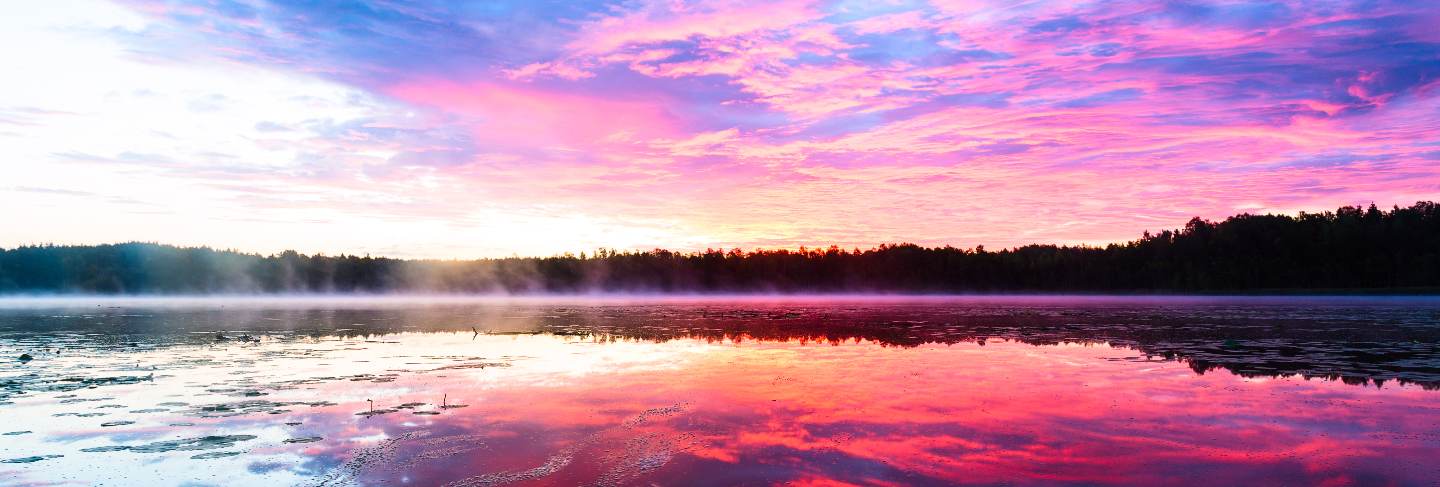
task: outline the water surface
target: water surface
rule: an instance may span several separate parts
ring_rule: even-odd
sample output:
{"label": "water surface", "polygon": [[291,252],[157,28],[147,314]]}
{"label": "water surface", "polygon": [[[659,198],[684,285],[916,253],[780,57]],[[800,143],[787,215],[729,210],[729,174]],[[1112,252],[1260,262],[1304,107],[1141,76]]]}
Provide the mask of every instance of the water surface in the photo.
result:
{"label": "water surface", "polygon": [[946,298],[739,298],[466,300],[361,299],[37,300],[0,302],[0,476],[7,484],[206,485],[677,485],[1172,484],[1435,485],[1440,476],[1440,367],[1440,301],[1429,298],[1134,298],[1034,296]]}

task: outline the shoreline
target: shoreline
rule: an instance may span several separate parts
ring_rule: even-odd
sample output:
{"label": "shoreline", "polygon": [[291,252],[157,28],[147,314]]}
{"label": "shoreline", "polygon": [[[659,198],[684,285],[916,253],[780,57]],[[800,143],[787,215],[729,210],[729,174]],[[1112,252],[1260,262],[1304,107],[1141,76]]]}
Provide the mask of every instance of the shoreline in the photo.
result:
{"label": "shoreline", "polygon": [[588,294],[289,294],[130,295],[0,295],[0,308],[155,307],[293,307],[297,306],[374,307],[429,305],[559,305],[696,304],[873,303],[877,304],[1012,303],[1020,305],[1173,304],[1351,304],[1380,303],[1393,305],[1399,302],[1440,303],[1440,294],[1430,293],[1292,293],[1186,293],[997,293],[945,294],[816,293],[800,294],[716,293]]}

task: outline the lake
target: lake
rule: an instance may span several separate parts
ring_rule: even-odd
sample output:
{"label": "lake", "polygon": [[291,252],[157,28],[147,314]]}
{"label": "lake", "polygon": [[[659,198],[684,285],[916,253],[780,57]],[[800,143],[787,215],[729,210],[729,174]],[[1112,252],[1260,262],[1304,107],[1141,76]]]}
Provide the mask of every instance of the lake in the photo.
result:
{"label": "lake", "polygon": [[978,296],[970,297],[380,298],[0,299],[0,483],[11,485],[95,484],[112,485],[952,485],[1435,485],[1440,477],[1440,299],[1419,297],[1209,297]]}

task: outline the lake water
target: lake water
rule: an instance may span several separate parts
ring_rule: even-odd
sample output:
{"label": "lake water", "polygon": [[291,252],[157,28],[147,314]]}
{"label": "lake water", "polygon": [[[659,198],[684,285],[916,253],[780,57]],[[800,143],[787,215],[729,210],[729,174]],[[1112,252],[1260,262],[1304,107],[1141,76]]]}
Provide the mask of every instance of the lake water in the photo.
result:
{"label": "lake water", "polygon": [[1440,302],[1433,298],[1131,298],[1034,296],[933,298],[407,299],[0,300],[0,484],[9,485],[765,485],[1111,485],[1436,485],[1440,479]]}

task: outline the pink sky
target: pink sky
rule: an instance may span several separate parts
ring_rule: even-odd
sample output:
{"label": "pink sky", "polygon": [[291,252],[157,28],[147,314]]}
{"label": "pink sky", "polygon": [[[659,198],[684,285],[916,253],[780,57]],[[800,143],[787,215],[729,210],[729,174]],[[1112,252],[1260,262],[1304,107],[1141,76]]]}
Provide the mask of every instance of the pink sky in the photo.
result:
{"label": "pink sky", "polygon": [[999,248],[1030,243],[1108,243],[1183,225],[1192,215],[1215,219],[1242,212],[1322,211],[1349,204],[1408,205],[1440,194],[1440,11],[1420,1],[1031,2],[524,2],[440,6],[376,1],[327,8],[255,1],[138,1],[117,3],[78,1],[34,6],[4,22],[3,42],[36,47],[0,57],[18,75],[0,83],[0,194],[1,246],[141,240],[267,252],[283,250],[447,257],[548,254],[597,248],[866,247],[891,242]]}

